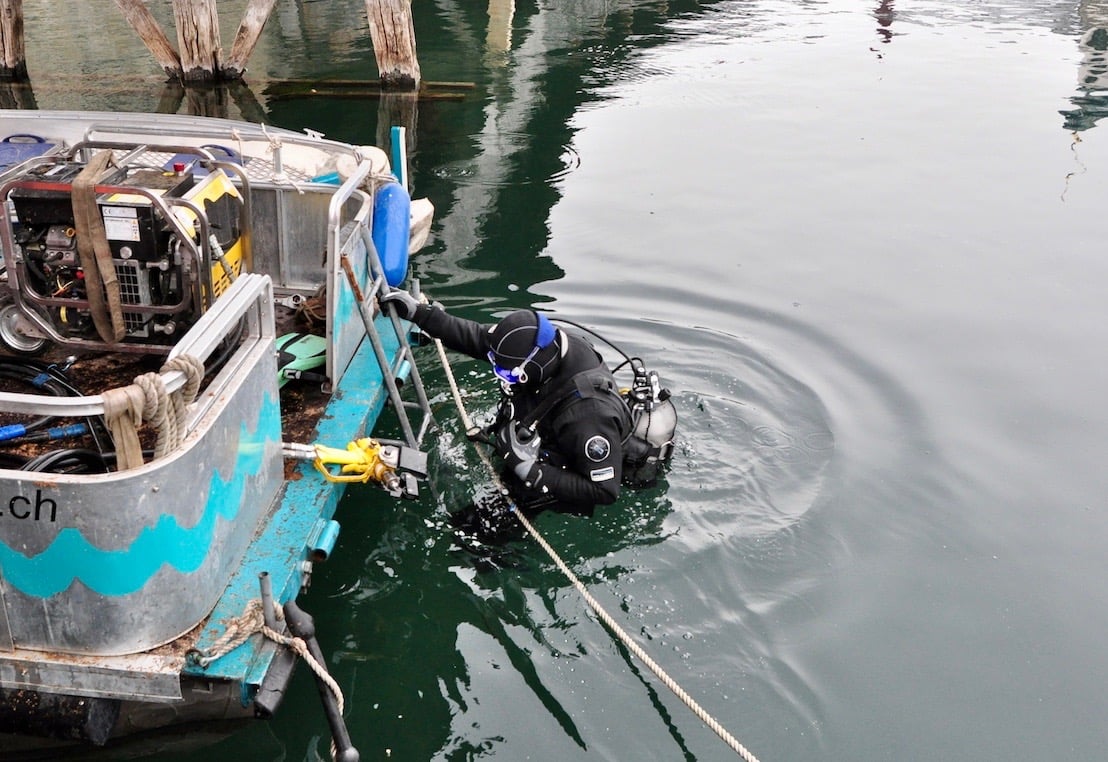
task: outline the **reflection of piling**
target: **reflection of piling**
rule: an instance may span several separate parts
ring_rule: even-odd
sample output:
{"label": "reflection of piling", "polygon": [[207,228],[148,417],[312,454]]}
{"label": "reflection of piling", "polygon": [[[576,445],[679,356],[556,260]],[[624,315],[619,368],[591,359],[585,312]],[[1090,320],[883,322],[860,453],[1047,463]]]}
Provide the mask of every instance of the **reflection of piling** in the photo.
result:
{"label": "reflection of piling", "polygon": [[[277,0],[248,0],[228,56],[224,57],[219,28],[216,0],[171,0],[177,41],[176,49],[143,0],[114,0],[126,20],[169,78],[186,84],[241,81],[248,61]],[[366,0],[366,10],[382,88],[403,91],[415,91],[420,87],[420,71],[416,56],[414,29],[410,0]],[[24,41],[23,0],[0,0],[0,81],[26,81],[28,77]]]}

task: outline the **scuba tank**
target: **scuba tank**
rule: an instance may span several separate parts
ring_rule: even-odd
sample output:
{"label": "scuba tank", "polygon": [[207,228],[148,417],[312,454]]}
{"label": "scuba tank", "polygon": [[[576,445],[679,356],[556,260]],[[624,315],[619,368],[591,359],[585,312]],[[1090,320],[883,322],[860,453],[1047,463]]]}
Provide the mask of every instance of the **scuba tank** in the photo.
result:
{"label": "scuba tank", "polygon": [[633,424],[632,432],[624,443],[623,483],[632,487],[649,487],[655,484],[661,467],[670,460],[674,447],[674,438],[677,422],[677,415],[669,390],[661,387],[658,375],[655,371],[647,371],[637,357],[632,363],[634,377],[632,387],[621,391],[621,395],[630,408]]}

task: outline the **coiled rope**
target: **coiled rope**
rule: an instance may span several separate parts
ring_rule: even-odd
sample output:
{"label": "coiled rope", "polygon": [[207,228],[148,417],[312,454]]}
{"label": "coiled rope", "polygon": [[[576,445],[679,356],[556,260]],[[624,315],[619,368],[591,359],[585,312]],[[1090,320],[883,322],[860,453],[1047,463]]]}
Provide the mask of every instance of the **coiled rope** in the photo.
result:
{"label": "coiled rope", "polygon": [[[550,557],[594,612],[624,646],[658,677],[684,704],[746,762],[758,762],[757,758],[705,710],[638,645],[591,594],[577,576],[566,564],[521,511],[512,503],[510,507],[513,515]],[[460,392],[442,342],[435,338],[435,345],[461,419],[468,433],[476,430],[464,406]],[[493,476],[494,481],[498,481],[496,471],[486,453],[480,448],[476,448],[481,458]]]}
{"label": "coiled rope", "polygon": [[146,420],[156,429],[157,437],[154,454],[155,459],[172,452],[180,445],[183,438],[188,405],[194,401],[204,374],[204,365],[199,359],[188,355],[181,355],[168,361],[161,369],[161,373],[180,370],[186,377],[185,384],[172,395],[168,392],[160,373],[146,373],[135,378],[130,386],[108,390],[102,394],[105,422],[111,432],[117,453],[117,465],[120,471],[143,465],[142,450],[137,430]]}

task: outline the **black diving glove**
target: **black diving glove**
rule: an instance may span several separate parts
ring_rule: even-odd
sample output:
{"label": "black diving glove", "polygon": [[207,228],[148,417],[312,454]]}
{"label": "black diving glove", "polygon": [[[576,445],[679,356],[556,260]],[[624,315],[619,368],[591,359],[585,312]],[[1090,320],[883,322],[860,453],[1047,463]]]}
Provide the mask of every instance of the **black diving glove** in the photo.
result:
{"label": "black diving glove", "polygon": [[415,317],[419,303],[415,297],[406,290],[394,288],[387,292],[378,296],[378,300],[383,309],[385,306],[390,304],[394,306],[398,316],[404,319],[411,320]]}
{"label": "black diving glove", "polygon": [[512,469],[516,476],[529,487],[534,486],[541,477],[541,471],[538,466],[538,459],[541,443],[540,437],[535,433],[516,423],[509,421],[498,430],[495,440],[496,449],[508,468]]}

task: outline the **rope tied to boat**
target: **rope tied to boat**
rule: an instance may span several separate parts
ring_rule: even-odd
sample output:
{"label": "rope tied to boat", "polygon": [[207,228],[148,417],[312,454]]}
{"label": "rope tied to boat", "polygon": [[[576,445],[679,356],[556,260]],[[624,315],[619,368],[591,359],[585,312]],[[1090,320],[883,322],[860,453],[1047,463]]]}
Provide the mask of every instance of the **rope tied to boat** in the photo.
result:
{"label": "rope tied to boat", "polygon": [[[289,648],[302,658],[313,672],[327,687],[334,697],[339,716],[344,715],[345,701],[341,688],[325,667],[312,654],[304,639],[279,632],[265,623],[265,605],[261,598],[253,598],[247,602],[241,615],[226,621],[224,633],[205,649],[197,649],[190,653],[190,658],[201,667],[206,668],[216,660],[234,650],[258,633],[271,641]],[[280,607],[273,607],[273,614],[276,621],[285,621],[284,613]],[[331,749],[332,758],[336,758],[337,750],[333,739]]]}
{"label": "rope tied to boat", "polygon": [[[642,649],[591,594],[577,576],[514,503],[509,503],[511,513],[554,562],[593,611],[625,647],[632,653],[701,720],[736,753],[746,762],[758,762],[757,757],[747,749],[710,714],[705,710],[659,665]],[[467,432],[477,431],[462,401],[462,396],[441,340],[433,339],[462,422]],[[503,490],[489,457],[481,448],[476,447],[477,452],[491,474],[494,482],[499,489]],[[426,297],[420,294],[425,302]]]}
{"label": "rope tied to boat", "polygon": [[[301,638],[281,633],[265,624],[264,607],[261,598],[254,598],[247,602],[241,615],[226,621],[225,632],[206,649],[196,651],[195,663],[205,668],[218,659],[236,649],[257,633],[274,642],[290,648],[303,658],[315,674],[325,682],[335,697],[341,714],[344,709],[344,697],[340,687],[324,666],[319,663],[311,654],[305,641]],[[274,607],[274,614],[277,621],[284,621],[284,614],[280,607]]]}
{"label": "rope tied to boat", "polygon": [[[162,457],[179,447],[183,439],[188,405],[194,401],[204,374],[204,362],[190,355],[180,355],[166,362],[158,373],[151,372],[136,377],[131,385],[103,392],[104,419],[114,441],[117,455],[117,468],[121,471],[141,466],[144,462],[138,430],[145,420],[157,431],[154,459]],[[161,374],[178,370],[185,375],[185,384],[174,393],[169,394]]]}
{"label": "rope tied to boat", "polygon": [[111,435],[115,447],[117,468],[122,471],[140,466],[143,462],[142,449],[137,430],[141,426],[145,395],[141,388],[133,384],[128,386],[109,390],[102,393],[105,423]]}

